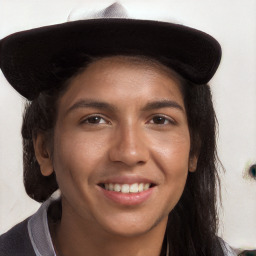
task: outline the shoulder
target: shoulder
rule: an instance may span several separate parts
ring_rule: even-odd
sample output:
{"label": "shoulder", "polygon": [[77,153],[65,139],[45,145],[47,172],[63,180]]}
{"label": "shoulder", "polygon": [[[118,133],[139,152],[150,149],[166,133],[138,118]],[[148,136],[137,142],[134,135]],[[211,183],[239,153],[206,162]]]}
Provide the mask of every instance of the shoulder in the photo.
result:
{"label": "shoulder", "polygon": [[0,256],[14,256],[12,255],[19,256],[35,256],[35,253],[33,249],[32,245],[30,241],[27,225],[28,223],[28,219],[27,219],[22,222],[18,224],[8,231],[0,236]]}
{"label": "shoulder", "polygon": [[222,248],[223,252],[225,256],[236,256],[236,254],[232,248],[221,238],[219,236],[218,240],[219,238],[219,242]]}

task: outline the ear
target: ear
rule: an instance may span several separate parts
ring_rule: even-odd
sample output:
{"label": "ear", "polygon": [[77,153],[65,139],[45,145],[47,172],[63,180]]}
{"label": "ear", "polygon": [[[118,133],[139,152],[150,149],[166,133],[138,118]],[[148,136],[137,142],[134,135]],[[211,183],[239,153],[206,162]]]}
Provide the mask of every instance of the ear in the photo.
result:
{"label": "ear", "polygon": [[190,156],[189,161],[189,171],[191,172],[195,172],[197,168],[197,164],[198,158],[197,156]]}
{"label": "ear", "polygon": [[33,138],[33,142],[35,153],[36,158],[40,166],[40,169],[43,176],[48,176],[52,174],[53,172],[53,166],[50,153],[50,149],[49,145],[46,145],[49,143],[46,143],[45,134],[39,132],[35,138]]}

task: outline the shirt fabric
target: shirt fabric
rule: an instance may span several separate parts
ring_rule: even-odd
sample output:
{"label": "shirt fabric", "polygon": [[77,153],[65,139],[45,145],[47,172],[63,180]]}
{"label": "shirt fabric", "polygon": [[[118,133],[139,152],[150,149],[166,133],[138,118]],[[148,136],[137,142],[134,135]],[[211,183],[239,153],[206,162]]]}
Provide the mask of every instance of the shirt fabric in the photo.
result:
{"label": "shirt fabric", "polygon": [[[47,215],[47,211],[50,205],[57,198],[50,198],[43,203],[36,213],[27,219],[13,227],[13,228],[4,234],[0,236],[0,256],[56,256],[49,229]],[[225,255],[226,256],[234,256],[236,255],[227,243],[226,243],[220,238],[220,243]],[[168,244],[167,246],[167,252],[168,250]]]}

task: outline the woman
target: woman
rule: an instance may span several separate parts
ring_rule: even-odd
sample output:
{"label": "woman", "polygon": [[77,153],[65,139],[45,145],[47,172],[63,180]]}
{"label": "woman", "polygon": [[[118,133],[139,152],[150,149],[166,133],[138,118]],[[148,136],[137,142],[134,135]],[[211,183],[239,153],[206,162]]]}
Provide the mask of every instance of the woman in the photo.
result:
{"label": "woman", "polygon": [[[128,19],[121,5],[116,3],[97,14],[96,18],[37,29],[12,35],[1,41],[1,69],[12,86],[29,100],[25,110],[22,129],[24,160],[24,182],[28,195],[39,202],[44,202],[38,212],[0,237],[0,250],[6,255],[149,255],[233,255],[216,234],[217,223],[216,208],[216,189],[218,178],[216,167],[215,116],[209,87],[206,83],[212,78],[220,62],[221,50],[217,41],[205,33],[186,27],[169,23]],[[62,195],[57,200],[50,197],[59,187]]]}

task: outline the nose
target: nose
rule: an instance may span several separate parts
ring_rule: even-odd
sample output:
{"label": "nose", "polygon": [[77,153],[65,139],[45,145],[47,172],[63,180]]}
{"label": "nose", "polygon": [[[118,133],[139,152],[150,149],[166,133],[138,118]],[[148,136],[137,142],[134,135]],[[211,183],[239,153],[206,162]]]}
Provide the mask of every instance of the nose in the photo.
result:
{"label": "nose", "polygon": [[134,166],[143,164],[147,162],[149,158],[149,152],[143,131],[139,128],[134,127],[127,125],[123,127],[119,127],[117,131],[115,132],[113,141],[112,141],[110,150],[109,151],[109,157],[111,161],[115,162],[119,162],[131,167]]}

